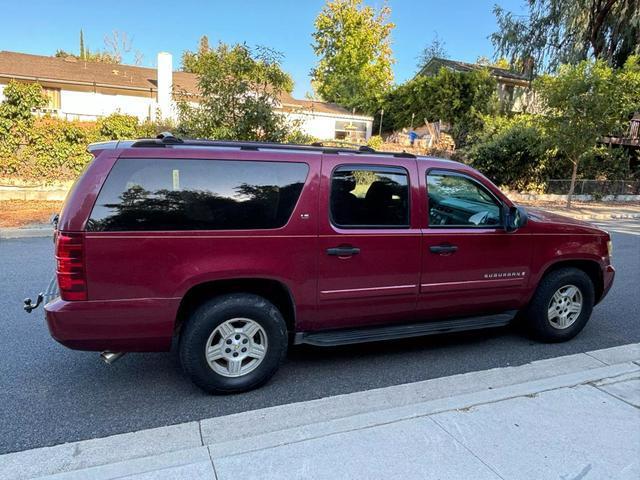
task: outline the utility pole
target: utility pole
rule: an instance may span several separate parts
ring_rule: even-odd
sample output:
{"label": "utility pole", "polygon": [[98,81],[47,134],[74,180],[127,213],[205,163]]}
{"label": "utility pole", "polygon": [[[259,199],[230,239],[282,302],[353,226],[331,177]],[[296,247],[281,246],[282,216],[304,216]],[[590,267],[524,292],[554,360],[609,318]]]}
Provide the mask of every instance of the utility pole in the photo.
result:
{"label": "utility pole", "polygon": [[410,129],[413,130],[413,126],[414,122],[415,113],[412,113],[411,120],[411,124]]}
{"label": "utility pole", "polygon": [[381,137],[382,130],[382,126],[384,114],[384,109],[382,109],[381,112],[380,122],[379,129],[379,136]]}

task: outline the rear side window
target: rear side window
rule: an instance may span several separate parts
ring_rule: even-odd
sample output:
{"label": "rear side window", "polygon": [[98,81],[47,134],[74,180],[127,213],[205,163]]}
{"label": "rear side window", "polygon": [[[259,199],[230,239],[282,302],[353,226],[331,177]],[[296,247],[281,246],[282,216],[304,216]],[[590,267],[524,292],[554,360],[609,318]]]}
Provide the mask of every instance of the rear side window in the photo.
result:
{"label": "rear side window", "polygon": [[308,166],[302,163],[212,160],[135,159],[120,159],[113,167],[98,197],[87,226],[88,231],[213,230],[272,229],[284,226],[288,221],[302,190],[308,171]]}
{"label": "rear side window", "polygon": [[409,227],[408,175],[406,170],[400,167],[358,166],[342,166],[333,171],[331,182],[330,205],[332,222],[336,225],[345,228],[405,228]]}

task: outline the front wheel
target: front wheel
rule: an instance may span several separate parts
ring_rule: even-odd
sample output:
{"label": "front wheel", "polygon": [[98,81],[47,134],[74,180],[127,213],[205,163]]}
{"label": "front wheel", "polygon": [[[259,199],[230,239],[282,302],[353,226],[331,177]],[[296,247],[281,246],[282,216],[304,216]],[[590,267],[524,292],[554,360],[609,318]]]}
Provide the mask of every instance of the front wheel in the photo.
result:
{"label": "front wheel", "polygon": [[288,337],[285,323],[278,309],[263,297],[251,294],[230,294],[215,298],[201,305],[189,318],[182,333],[179,346],[181,362],[184,370],[199,387],[208,392],[217,394],[241,392],[260,386],[271,378],[286,354]]}
{"label": "front wheel", "polygon": [[585,326],[591,315],[594,303],[594,289],[592,281],[584,271],[574,268],[564,268],[552,272],[543,277],[524,315],[526,328],[533,337],[543,342],[560,342],[568,340],[576,336]]}

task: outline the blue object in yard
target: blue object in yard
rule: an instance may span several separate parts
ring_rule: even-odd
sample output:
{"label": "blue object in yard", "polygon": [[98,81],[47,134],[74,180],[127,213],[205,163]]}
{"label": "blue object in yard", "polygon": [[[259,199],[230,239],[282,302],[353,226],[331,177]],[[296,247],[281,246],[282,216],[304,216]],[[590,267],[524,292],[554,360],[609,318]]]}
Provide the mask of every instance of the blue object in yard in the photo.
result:
{"label": "blue object in yard", "polygon": [[418,137],[418,135],[415,131],[411,130],[409,133],[409,137],[411,146],[413,146],[415,141]]}

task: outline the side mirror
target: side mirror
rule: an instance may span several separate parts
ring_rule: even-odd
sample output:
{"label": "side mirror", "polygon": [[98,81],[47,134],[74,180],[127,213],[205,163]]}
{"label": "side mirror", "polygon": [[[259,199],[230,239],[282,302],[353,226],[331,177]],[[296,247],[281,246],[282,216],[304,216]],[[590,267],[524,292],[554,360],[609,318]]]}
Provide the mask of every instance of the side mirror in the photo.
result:
{"label": "side mirror", "polygon": [[528,220],[527,214],[525,208],[513,206],[505,210],[505,228],[506,232],[513,232],[526,225]]}

